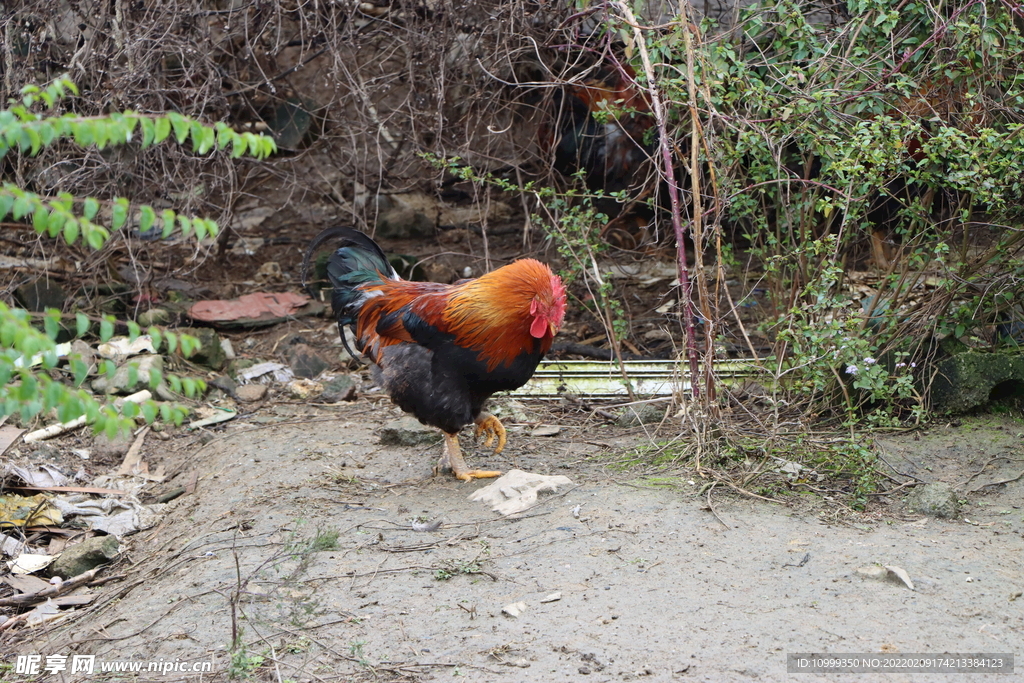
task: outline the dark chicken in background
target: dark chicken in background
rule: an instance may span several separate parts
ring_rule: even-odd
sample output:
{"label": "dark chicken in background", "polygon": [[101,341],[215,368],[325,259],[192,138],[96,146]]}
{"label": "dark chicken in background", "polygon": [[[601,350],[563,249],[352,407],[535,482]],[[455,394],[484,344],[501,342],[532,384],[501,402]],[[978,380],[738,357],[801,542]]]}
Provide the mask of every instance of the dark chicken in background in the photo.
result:
{"label": "dark chicken in background", "polygon": [[437,469],[450,469],[459,480],[499,476],[500,472],[468,469],[461,452],[457,435],[464,426],[475,422],[477,435],[486,434],[486,447],[496,440],[495,453],[503,451],[507,435],[499,419],[483,411],[484,402],[495,392],[518,389],[529,380],[563,322],[567,297],[560,279],[545,265],[533,259],[521,259],[478,278],[449,284],[403,280],[394,271],[380,247],[364,233],[351,228],[339,227],[324,230],[312,241],[303,262],[303,281],[313,252],[327,240],[338,240],[338,247],[327,260],[327,275],[333,287],[332,306],[345,344],[345,326],[352,326],[358,350],[372,362],[374,379],[403,411],[409,412],[425,424],[439,428],[444,433],[444,450]]}
{"label": "dark chicken in background", "polygon": [[625,203],[620,199],[605,197],[593,202],[596,208],[614,220],[603,231],[602,237],[619,236],[610,240],[620,246],[636,246],[642,239],[627,237],[652,220],[654,214],[643,201],[654,192],[653,168],[649,162],[653,148],[650,132],[655,123],[648,102],[634,84],[635,73],[629,65],[606,64],[594,70],[594,75],[578,84],[571,83],[556,91],[551,114],[538,131],[539,147],[554,170],[567,177],[581,171],[588,189],[608,194],[626,191],[629,196]]}

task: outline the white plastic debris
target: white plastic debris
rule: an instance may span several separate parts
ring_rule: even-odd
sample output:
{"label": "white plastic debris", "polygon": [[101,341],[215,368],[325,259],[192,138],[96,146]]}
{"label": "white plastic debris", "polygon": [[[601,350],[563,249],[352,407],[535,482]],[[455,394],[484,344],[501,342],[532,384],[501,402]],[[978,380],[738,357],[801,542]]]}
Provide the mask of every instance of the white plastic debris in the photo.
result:
{"label": "white plastic debris", "polygon": [[134,341],[129,341],[128,337],[115,337],[97,347],[97,352],[101,357],[109,359],[119,363],[128,357],[145,353],[155,354],[156,350],[149,334],[137,337]]}
{"label": "white plastic debris", "polygon": [[31,574],[45,568],[55,560],[57,556],[27,553],[23,553],[14,560],[6,563],[11,572],[15,574]]}
{"label": "white plastic debris", "polygon": [[275,381],[283,383],[288,382],[294,379],[294,375],[290,368],[282,364],[273,362],[267,362],[254,365],[239,372],[237,376],[240,383],[246,383],[272,373],[271,377]]}
{"label": "white plastic debris", "polygon": [[470,501],[479,501],[491,506],[494,511],[504,515],[508,515],[524,511],[537,504],[539,492],[556,492],[559,486],[574,485],[568,477],[561,475],[542,475],[513,469],[489,485],[478,490],[469,496]]}

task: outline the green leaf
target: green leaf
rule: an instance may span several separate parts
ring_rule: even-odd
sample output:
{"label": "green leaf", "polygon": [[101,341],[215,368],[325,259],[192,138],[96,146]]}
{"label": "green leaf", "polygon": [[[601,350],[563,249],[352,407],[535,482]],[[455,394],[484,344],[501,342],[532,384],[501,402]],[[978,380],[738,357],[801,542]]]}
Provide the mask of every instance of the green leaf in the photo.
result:
{"label": "green leaf", "polygon": [[198,154],[205,155],[214,147],[216,140],[216,134],[214,130],[203,126],[202,131],[201,139],[198,150]]}
{"label": "green leaf", "polygon": [[33,205],[32,198],[26,193],[20,196],[14,201],[12,215],[15,220],[20,220],[25,216],[32,211]]}
{"label": "green leaf", "polygon": [[[68,245],[74,245],[78,238],[80,233],[78,221],[72,217],[65,221],[63,227],[64,238]],[[55,213],[54,215],[59,215]]]}
{"label": "green leaf", "polygon": [[139,223],[139,231],[145,233],[151,228],[155,220],[155,213],[152,207],[147,205],[142,205],[140,208]]}
{"label": "green leaf", "polygon": [[76,336],[80,337],[87,333],[91,325],[88,317],[81,313],[76,313]]}
{"label": "green leaf", "polygon": [[95,250],[99,250],[105,245],[109,238],[109,234],[103,227],[90,223],[86,223],[81,225],[85,233],[85,238],[90,247]]}
{"label": "green leaf", "polygon": [[216,131],[216,140],[217,148],[220,150],[224,149],[227,145],[233,141],[235,134],[233,130],[228,125],[223,122],[219,122],[215,125]]}
{"label": "green leaf", "polygon": [[246,153],[248,141],[245,137],[236,133],[232,139],[232,147],[231,158],[239,158]]}
{"label": "green leaf", "polygon": [[129,201],[125,198],[121,197],[114,200],[111,213],[111,229],[117,230],[124,226],[127,220],[129,205]]}
{"label": "green leaf", "polygon": [[110,316],[104,316],[100,323],[100,340],[103,342],[107,342],[114,335],[114,319]]}
{"label": "green leaf", "polygon": [[160,328],[155,326],[151,326],[147,329],[147,333],[151,337],[155,351],[159,353],[163,342],[163,334]]}
{"label": "green leaf", "polygon": [[44,206],[40,205],[36,209],[33,214],[33,229],[39,234],[48,231],[49,223],[49,213]]}
{"label": "green leaf", "polygon": [[3,220],[11,210],[13,204],[15,200],[14,196],[8,192],[0,190],[0,220]]}
{"label": "green leaf", "polygon": [[44,330],[47,336],[51,341],[55,341],[60,331],[60,312],[55,310],[48,310],[43,318]]}
{"label": "green leaf", "polygon": [[201,241],[207,236],[206,220],[201,218],[193,218],[192,225],[194,231],[195,231],[197,239]]}
{"label": "green leaf", "polygon": [[129,342],[134,342],[141,334],[141,330],[139,326],[136,322],[130,320],[126,322],[128,328],[128,332]]}
{"label": "green leaf", "polygon": [[88,376],[88,365],[79,358],[72,358],[69,364],[72,370],[74,387],[80,387]]}
{"label": "green leaf", "polygon": [[98,200],[92,197],[87,197],[83,203],[83,216],[86,220],[91,221],[95,218],[100,206]]}
{"label": "green leaf", "polygon": [[176,351],[178,344],[178,336],[174,333],[167,330],[165,334],[167,345],[167,349],[168,353],[172,354]]}
{"label": "green leaf", "polygon": [[175,222],[175,213],[169,209],[164,209],[161,215],[163,219],[164,225],[162,236],[165,239],[173,233]]}
{"label": "green leaf", "polygon": [[166,117],[162,117],[155,119],[154,124],[155,131],[154,144],[158,144],[164,141],[170,133],[171,129],[171,125],[170,120]]}
{"label": "green leaf", "polygon": [[192,226],[189,218],[183,215],[178,214],[178,220],[181,231],[185,236],[189,236],[191,233]]}
{"label": "green leaf", "polygon": [[189,398],[195,397],[196,391],[196,380],[187,377],[182,379],[181,383],[184,394]]}
{"label": "green leaf", "polygon": [[175,112],[170,112],[167,117],[174,131],[176,140],[180,144],[186,140],[190,132],[191,125],[189,119]]}
{"label": "green leaf", "polygon": [[190,121],[190,132],[193,150],[201,154],[200,148],[202,144],[204,133],[204,128],[202,124],[197,121]]}
{"label": "green leaf", "polygon": [[157,405],[154,401],[150,400],[142,403],[140,406],[144,420],[151,425],[156,420],[159,409]]}
{"label": "green leaf", "polygon": [[139,415],[140,411],[140,407],[136,402],[127,401],[122,404],[121,409],[122,413],[126,418],[133,419]]}
{"label": "green leaf", "polygon": [[30,152],[31,156],[37,155],[42,145],[42,141],[40,135],[34,128],[26,127],[25,132],[29,140],[31,148]]}
{"label": "green leaf", "polygon": [[153,144],[156,134],[156,127],[152,119],[145,117],[139,119],[142,131],[141,147],[146,148]]}

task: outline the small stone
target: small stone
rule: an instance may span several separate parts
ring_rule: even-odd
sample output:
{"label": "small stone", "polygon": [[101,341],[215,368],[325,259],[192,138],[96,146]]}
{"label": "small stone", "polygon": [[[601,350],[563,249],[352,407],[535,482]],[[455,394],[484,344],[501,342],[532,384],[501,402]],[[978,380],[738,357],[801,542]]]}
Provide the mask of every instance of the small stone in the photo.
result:
{"label": "small stone", "polygon": [[875,580],[883,580],[887,579],[888,571],[885,567],[874,565],[862,567],[855,570],[855,572],[860,578]]}
{"label": "small stone", "polygon": [[617,426],[626,427],[655,424],[661,422],[665,415],[665,407],[652,404],[643,404],[636,406],[628,406],[621,412],[616,422]]}
{"label": "small stone", "polygon": [[171,318],[171,314],[167,310],[160,308],[153,308],[138,314],[136,321],[141,327],[149,327],[155,325],[163,325],[169,322]]}
{"label": "small stone", "polygon": [[15,297],[25,309],[34,312],[42,312],[48,309],[62,309],[67,299],[66,291],[55,281],[45,278],[42,278],[18,287],[15,291]]}
{"label": "small stone", "polygon": [[387,423],[380,431],[380,441],[381,445],[398,446],[414,446],[424,444],[432,444],[440,441],[440,432],[436,429],[423,425],[413,417],[404,417],[398,420]]}
{"label": "small stone", "polygon": [[502,608],[502,612],[508,616],[514,618],[516,618],[526,611],[527,606],[524,601],[518,601],[520,602],[510,603]]}
{"label": "small stone", "polygon": [[115,535],[93,537],[65,549],[58,558],[50,566],[49,572],[51,576],[59,576],[65,578],[72,578],[101,565],[106,564],[117,557],[120,543]]}
{"label": "small stone", "polygon": [[562,596],[561,592],[555,592],[541,599],[539,603],[548,603],[560,600]]}
{"label": "small stone", "polygon": [[585,666],[582,666],[578,668],[578,672],[583,675],[589,675],[591,672],[590,668]]}
{"label": "small stone", "polygon": [[354,380],[349,375],[341,375],[333,379],[326,383],[323,394],[321,396],[324,401],[333,403],[341,401],[353,401],[357,396],[357,388]]}
{"label": "small stone", "polygon": [[269,261],[262,264],[255,274],[253,279],[258,283],[262,284],[280,282],[284,279],[282,269],[279,263],[275,261]]}
{"label": "small stone", "polygon": [[177,331],[182,334],[186,334],[198,338],[201,347],[188,359],[193,362],[210,368],[214,370],[222,370],[226,361],[225,354],[221,344],[219,335],[212,328],[182,328]]}
{"label": "small stone", "polygon": [[92,449],[93,455],[103,461],[112,461],[120,459],[126,454],[133,442],[132,434],[120,433],[112,439],[108,438],[105,434],[101,433],[94,438]]}
{"label": "small stone", "polygon": [[540,425],[531,432],[530,436],[535,437],[544,437],[555,436],[561,432],[561,427],[553,425]]}
{"label": "small stone", "polygon": [[220,375],[209,382],[212,386],[217,388],[229,395],[235,395],[237,388],[237,383],[230,377],[226,375]]}
{"label": "small stone", "polygon": [[310,379],[303,378],[294,380],[287,385],[286,389],[293,397],[302,400],[307,400],[320,395],[323,391],[323,385]]}
{"label": "small stone", "polygon": [[235,395],[238,400],[244,402],[253,402],[261,400],[265,397],[268,391],[268,386],[260,384],[249,384],[240,386],[235,390]]}
{"label": "small stone", "polygon": [[931,483],[916,487],[905,499],[906,506],[912,511],[940,518],[956,518],[959,506],[958,496],[950,485],[940,482],[938,483]]}
{"label": "small stone", "polygon": [[236,359],[236,355],[231,340],[225,337],[220,340],[221,347],[224,352],[226,360],[230,361]]}
{"label": "small stone", "polygon": [[71,344],[71,349],[68,357],[71,359],[76,357],[80,360],[90,369],[90,373],[94,373],[96,364],[96,356],[94,351],[87,343],[80,339],[75,339]]}
{"label": "small stone", "polygon": [[287,353],[288,363],[296,377],[313,379],[331,367],[331,363],[312,347],[302,343],[292,344]]}

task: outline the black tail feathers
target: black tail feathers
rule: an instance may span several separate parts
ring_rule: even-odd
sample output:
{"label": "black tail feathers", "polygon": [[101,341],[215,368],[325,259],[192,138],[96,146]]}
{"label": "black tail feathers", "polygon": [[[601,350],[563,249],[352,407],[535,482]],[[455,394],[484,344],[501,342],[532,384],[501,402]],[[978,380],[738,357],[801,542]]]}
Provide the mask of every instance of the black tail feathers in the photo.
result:
{"label": "black tail feathers", "polygon": [[359,289],[360,285],[398,276],[381,248],[368,236],[362,232],[350,227],[332,227],[324,230],[315,237],[308,248],[302,263],[302,283],[308,292],[307,277],[311,260],[316,250],[328,240],[337,240],[339,247],[328,257],[327,274],[333,287],[332,308],[338,323],[342,342],[351,355],[356,356],[348,346],[343,327],[357,323],[360,308],[367,297],[366,293]]}

